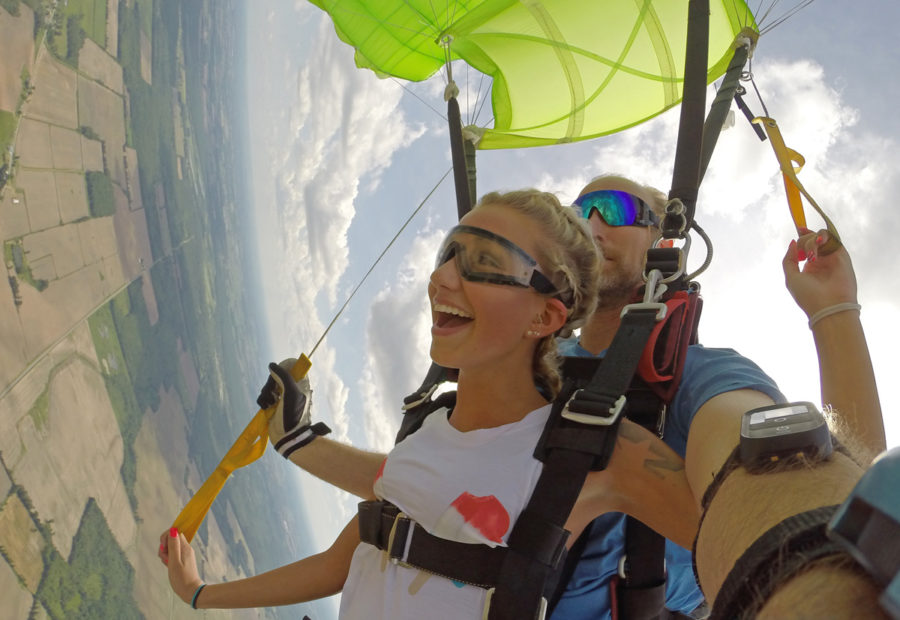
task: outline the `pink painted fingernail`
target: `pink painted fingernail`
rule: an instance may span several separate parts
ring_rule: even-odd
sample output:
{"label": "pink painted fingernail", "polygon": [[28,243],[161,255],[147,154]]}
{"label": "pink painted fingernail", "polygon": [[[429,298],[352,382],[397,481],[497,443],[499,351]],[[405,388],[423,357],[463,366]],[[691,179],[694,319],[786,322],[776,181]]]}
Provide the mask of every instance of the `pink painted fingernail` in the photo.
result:
{"label": "pink painted fingernail", "polygon": [[816,242],[819,246],[820,245],[824,243],[824,239],[823,235],[818,235],[816,238]]}
{"label": "pink painted fingernail", "polygon": [[802,249],[798,249],[798,259],[802,261],[807,259],[807,255],[806,251]]}
{"label": "pink painted fingernail", "polygon": [[178,536],[178,532],[177,528],[173,527],[169,530],[170,537],[175,538]]}
{"label": "pink painted fingernail", "polygon": [[816,255],[814,254],[810,254],[808,257],[808,262],[815,262],[816,258]]}

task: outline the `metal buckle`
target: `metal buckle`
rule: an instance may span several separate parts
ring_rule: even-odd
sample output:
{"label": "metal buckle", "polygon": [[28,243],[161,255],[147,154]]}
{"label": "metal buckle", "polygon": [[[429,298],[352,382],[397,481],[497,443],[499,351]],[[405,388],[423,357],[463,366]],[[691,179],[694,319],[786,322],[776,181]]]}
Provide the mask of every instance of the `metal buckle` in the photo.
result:
{"label": "metal buckle", "polygon": [[661,439],[664,436],[665,424],[667,413],[667,403],[661,403],[658,416],[657,417],[656,433]]}
{"label": "metal buckle", "polygon": [[[392,563],[403,566],[407,566],[404,560],[413,528],[412,525],[414,522],[400,510],[394,518],[385,550],[390,558]],[[397,528],[401,519],[407,521],[410,525],[407,531],[407,537],[399,557],[395,557],[393,553],[393,545]]]}
{"label": "metal buckle", "polygon": [[569,400],[563,409],[561,415],[564,418],[587,425],[602,426],[610,426],[614,424],[620,416],[626,402],[626,395],[621,395],[609,410],[610,417],[602,417],[590,414],[569,411],[569,403],[572,399]]}

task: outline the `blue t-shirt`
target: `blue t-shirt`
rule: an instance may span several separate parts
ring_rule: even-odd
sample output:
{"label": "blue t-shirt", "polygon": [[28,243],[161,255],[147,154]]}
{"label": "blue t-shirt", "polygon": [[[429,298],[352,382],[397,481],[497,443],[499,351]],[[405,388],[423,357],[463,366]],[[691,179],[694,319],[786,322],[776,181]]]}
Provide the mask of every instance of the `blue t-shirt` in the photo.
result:
{"label": "blue t-shirt", "polygon": [[[688,350],[680,386],[668,408],[665,424],[664,441],[681,456],[685,456],[688,433],[693,416],[708,400],[722,393],[742,389],[753,389],[766,394],[778,403],[786,401],[775,384],[757,365],[730,349],[706,348],[701,345],[691,345]],[[616,575],[618,563],[624,552],[624,534],[625,514],[608,512],[591,523],[590,537],[566,589],[552,615],[555,620],[592,620],[611,617],[610,580]],[[690,551],[668,540],[666,546],[667,585],[666,590],[666,608],[688,614],[703,602],[704,597],[694,578]],[[558,341],[559,353],[564,356],[595,357],[579,345],[576,338]]]}

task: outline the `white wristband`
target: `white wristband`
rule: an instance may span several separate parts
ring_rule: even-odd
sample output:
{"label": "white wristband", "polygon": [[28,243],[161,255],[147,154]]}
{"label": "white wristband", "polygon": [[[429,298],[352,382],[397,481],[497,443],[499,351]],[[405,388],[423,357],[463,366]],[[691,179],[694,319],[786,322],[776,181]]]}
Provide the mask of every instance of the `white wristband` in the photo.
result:
{"label": "white wristband", "polygon": [[847,311],[860,311],[861,307],[859,303],[846,302],[833,305],[820,310],[812,315],[809,319],[809,328],[812,329],[814,325],[824,318],[835,314]]}

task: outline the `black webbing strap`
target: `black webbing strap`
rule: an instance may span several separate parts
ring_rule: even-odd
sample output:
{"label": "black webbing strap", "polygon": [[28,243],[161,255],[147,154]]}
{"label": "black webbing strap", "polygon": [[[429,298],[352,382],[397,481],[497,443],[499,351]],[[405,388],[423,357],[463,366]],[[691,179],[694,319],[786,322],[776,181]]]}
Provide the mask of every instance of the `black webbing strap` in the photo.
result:
{"label": "black webbing strap", "polygon": [[624,620],[657,618],[664,609],[665,605],[666,572],[665,567],[665,538],[638,520],[627,515],[625,526],[625,555],[620,566],[620,574],[616,586],[618,618]]}
{"label": "black webbing strap", "polygon": [[[669,198],[680,198],[685,207],[685,216],[688,230],[692,222],[698,193],[706,100],[707,69],[709,37],[709,0],[689,0],[683,93],[672,183]],[[679,219],[667,214],[663,222],[663,234],[665,238],[678,237],[674,233],[680,226]]]}
{"label": "black webbing strap", "polygon": [[[702,181],[711,158],[732,102],[737,97],[740,86],[739,82],[749,55],[749,48],[744,45],[737,45],[728,68],[711,106],[704,123],[702,138],[702,148],[698,184]],[[759,132],[763,130],[754,125]]]}
{"label": "black webbing strap", "polygon": [[549,419],[535,452],[535,458],[544,462],[544,467],[527,505],[516,521],[508,540],[508,549],[489,610],[488,620],[541,618],[546,611],[546,602],[556,585],[554,577],[558,576],[568,534],[564,526],[581,490],[588,471],[605,469],[614,449],[618,426],[627,404],[625,394],[631,382],[646,343],[657,322],[657,309],[635,304],[626,309],[620,325],[604,359],[586,387],[579,389],[576,380],[567,379],[560,395],[554,402]]}
{"label": "black webbing strap", "polygon": [[426,399],[414,406],[408,409],[404,409],[400,428],[395,438],[395,444],[401,441],[411,434],[419,430],[427,416],[439,409],[444,408],[451,409],[455,406],[456,398],[456,391],[445,392],[432,399],[430,392]]}
{"label": "black webbing strap", "polygon": [[464,143],[459,105],[455,97],[449,97],[448,102],[448,122],[450,137],[452,162],[457,203],[458,218],[460,219],[471,210],[474,204],[474,198],[473,194],[474,182],[470,182],[467,164],[466,151]]}
{"label": "black webbing strap", "polygon": [[360,540],[386,552],[393,561],[461,582],[488,589],[494,587],[507,549],[502,547],[490,547],[486,545],[463,543],[434,536],[403,514],[395,505],[385,501],[365,501],[358,505]]}

